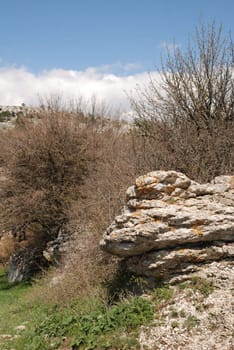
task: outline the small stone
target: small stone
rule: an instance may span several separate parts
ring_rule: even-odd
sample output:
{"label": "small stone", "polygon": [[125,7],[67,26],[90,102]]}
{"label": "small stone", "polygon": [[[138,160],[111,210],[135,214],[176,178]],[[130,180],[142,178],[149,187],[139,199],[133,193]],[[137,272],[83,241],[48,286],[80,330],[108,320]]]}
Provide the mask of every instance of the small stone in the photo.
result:
{"label": "small stone", "polygon": [[9,334],[0,334],[0,338],[5,339],[12,339],[13,336]]}
{"label": "small stone", "polygon": [[25,331],[27,327],[24,325],[20,325],[14,328],[16,329],[14,330],[19,331]]}

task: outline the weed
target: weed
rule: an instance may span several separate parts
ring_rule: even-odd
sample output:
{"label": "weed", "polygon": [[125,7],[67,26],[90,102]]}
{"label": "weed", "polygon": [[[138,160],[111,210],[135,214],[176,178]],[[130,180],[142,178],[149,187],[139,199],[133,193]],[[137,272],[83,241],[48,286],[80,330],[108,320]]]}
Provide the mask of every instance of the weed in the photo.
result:
{"label": "weed", "polygon": [[188,282],[181,282],[177,284],[178,289],[181,290],[181,291],[186,289],[187,287],[188,289],[188,284],[189,286]]}
{"label": "weed", "polygon": [[190,314],[184,322],[183,325],[183,327],[187,329],[188,330],[190,330],[199,324],[200,321],[193,315]]}
{"label": "weed", "polygon": [[172,298],[173,294],[173,290],[170,286],[164,285],[166,286],[160,286],[154,289],[153,294],[153,301],[158,305],[167,302]]}
{"label": "weed", "polygon": [[179,316],[182,318],[185,318],[186,316],[186,314],[184,310],[180,310],[179,312]]}
{"label": "weed", "polygon": [[178,328],[179,327],[179,323],[177,321],[173,321],[171,324],[172,328]]}
{"label": "weed", "polygon": [[142,277],[136,275],[124,269],[125,268],[120,265],[115,274],[113,276],[111,280],[106,283],[107,290],[108,294],[108,298],[110,303],[114,301],[120,300],[120,299],[129,295],[129,294],[138,295],[142,294],[142,292],[144,292],[147,287],[147,280]]}
{"label": "weed", "polygon": [[214,287],[211,281],[205,279],[197,276],[195,276],[191,278],[190,284],[193,289],[199,291],[204,297],[208,297],[210,293],[211,294],[214,290]]}
{"label": "weed", "polygon": [[71,315],[66,316],[58,312],[54,312],[51,316],[42,321],[35,329],[35,334],[39,336],[44,336],[45,338],[52,337],[56,337],[63,336],[69,332],[71,332],[71,329],[78,324],[78,320],[75,316]]}
{"label": "weed", "polygon": [[213,292],[214,288],[214,287],[211,281],[205,279],[197,276],[194,276],[188,281],[177,284],[177,286],[179,290],[183,290],[188,289],[187,294],[189,296],[193,295],[192,294],[191,292],[193,291],[197,291],[201,293],[204,297],[207,297]]}
{"label": "weed", "polygon": [[174,318],[178,318],[179,316],[179,312],[175,310],[172,310],[170,314],[170,317]]}
{"label": "weed", "polygon": [[[104,309],[100,309],[83,316],[79,321],[78,331],[72,345],[74,350],[84,346],[88,349],[95,349],[97,345],[101,348],[103,347],[106,340],[106,338],[102,338],[104,334],[108,334],[117,330],[130,332],[146,322],[152,321],[153,313],[153,309],[151,304],[149,301],[139,297],[134,297],[128,302],[119,303],[112,307],[106,310]],[[109,348],[113,349],[109,339],[109,343],[105,345],[105,348]]]}
{"label": "weed", "polygon": [[96,303],[96,307],[90,309],[85,305],[82,310],[78,310],[78,306],[74,303],[62,308],[55,306],[45,309],[44,312],[40,312],[36,316],[37,310],[35,304],[33,307],[33,316],[30,320],[29,328],[18,338],[11,342],[10,346],[18,350],[50,350],[58,348],[63,342],[64,338],[73,339],[71,345],[72,349],[117,349],[134,350],[139,348],[139,343],[137,339],[137,331],[140,325],[144,324],[151,321],[153,317],[153,307],[151,302],[145,299],[138,297],[133,297],[118,303],[108,308],[103,302]]}

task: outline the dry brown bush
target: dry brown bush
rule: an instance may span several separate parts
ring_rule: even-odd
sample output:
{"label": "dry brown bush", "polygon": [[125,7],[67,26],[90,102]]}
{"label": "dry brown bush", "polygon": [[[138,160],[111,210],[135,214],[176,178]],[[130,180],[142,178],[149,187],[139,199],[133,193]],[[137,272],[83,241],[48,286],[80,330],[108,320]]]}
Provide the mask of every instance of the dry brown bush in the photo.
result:
{"label": "dry brown bush", "polygon": [[75,233],[72,238],[71,246],[64,259],[64,266],[49,275],[49,280],[52,280],[52,284],[45,278],[42,288],[46,293],[48,300],[56,300],[60,302],[64,302],[77,295],[83,296],[94,295],[105,292],[101,286],[115,271],[117,264],[111,257],[102,253],[99,248],[99,241],[104,231],[113,219],[120,211],[124,202],[126,188],[131,184],[139,170],[132,151],[132,143],[131,136],[124,123],[116,121],[109,121],[105,120],[88,121],[88,130],[89,138],[92,133],[92,141],[96,143],[89,150],[91,159],[95,160],[95,167],[91,166],[83,184],[79,184],[79,192],[81,195],[77,198],[71,198],[70,205],[66,213],[70,219],[67,224],[69,231]]}
{"label": "dry brown bush", "polygon": [[76,200],[83,195],[79,189],[88,173],[89,166],[95,159],[96,140],[95,135],[71,115],[61,112],[51,113],[40,116],[40,122],[34,123],[27,123],[5,133],[4,138],[5,143],[1,153],[7,178],[2,187],[1,196],[1,225],[3,229],[10,230],[21,235],[20,240],[29,232],[33,233],[33,238],[36,244],[43,244],[55,237],[59,228],[67,221],[67,211],[72,200]]}
{"label": "dry brown bush", "polygon": [[[142,145],[142,149],[144,149],[144,155],[141,157],[146,169],[176,170],[184,173],[191,178],[200,182],[205,182],[209,181],[215,177],[224,174],[233,174],[234,170],[234,122],[229,122],[217,121],[213,123],[213,129],[211,133],[206,129],[201,129],[198,136],[196,127],[186,121],[175,127],[166,122],[158,121],[154,121],[150,128],[154,135],[142,135],[141,128],[136,130],[138,137],[138,143]],[[142,153],[139,149],[138,157]]]}
{"label": "dry brown bush", "polygon": [[10,257],[14,251],[15,251],[16,247],[15,243],[10,234],[5,234],[1,237],[0,238],[0,266],[3,265],[7,265],[8,261],[9,261]]}
{"label": "dry brown bush", "polygon": [[99,155],[95,173],[91,174],[87,179],[84,185],[84,191],[87,195],[78,202],[74,203],[74,207],[72,212],[76,217],[75,222],[79,218],[84,222],[91,222],[99,233],[101,235],[108,225],[120,211],[124,204],[126,190],[133,182],[137,175],[141,173],[132,145],[132,139],[131,132],[125,129],[126,125],[122,123],[109,121],[109,124],[100,133]]}

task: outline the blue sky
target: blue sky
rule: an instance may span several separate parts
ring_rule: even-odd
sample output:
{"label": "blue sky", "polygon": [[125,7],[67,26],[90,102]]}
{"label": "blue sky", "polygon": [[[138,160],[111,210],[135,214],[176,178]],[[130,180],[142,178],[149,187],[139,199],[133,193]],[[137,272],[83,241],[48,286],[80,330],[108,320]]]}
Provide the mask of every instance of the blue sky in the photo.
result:
{"label": "blue sky", "polygon": [[[185,47],[188,35],[201,20],[205,23],[214,19],[219,23],[223,23],[224,31],[234,32],[234,0],[228,0],[81,0],[0,0],[1,9],[0,32],[0,77],[2,72],[11,69],[17,70],[18,73],[23,71],[36,77],[57,70],[61,71],[86,72],[91,75],[90,66],[103,75],[112,73],[117,77],[125,77],[153,70],[160,65],[160,55],[163,51],[163,45],[172,43],[174,39],[181,47]],[[0,78],[0,93],[2,80]]]}

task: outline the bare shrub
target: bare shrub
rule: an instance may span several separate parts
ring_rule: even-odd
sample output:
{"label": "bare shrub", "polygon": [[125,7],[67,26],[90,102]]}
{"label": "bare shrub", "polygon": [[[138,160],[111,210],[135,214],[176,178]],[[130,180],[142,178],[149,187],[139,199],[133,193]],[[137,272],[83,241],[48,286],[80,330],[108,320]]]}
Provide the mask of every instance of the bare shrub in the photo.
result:
{"label": "bare shrub", "polygon": [[0,237],[0,265],[7,265],[8,262],[10,257],[14,251],[16,247],[15,248],[15,243],[10,234],[5,234]]}
{"label": "bare shrub", "polygon": [[[186,122],[182,123],[176,127],[166,122],[159,121],[155,122],[151,128],[155,133],[154,137],[142,135],[138,127],[135,132],[138,137],[138,144],[143,146],[138,146],[138,158],[142,154],[141,161],[144,163],[142,168],[148,171],[154,169],[169,170],[173,169],[187,174],[189,177],[201,182],[209,181],[216,176],[223,174],[232,174],[234,170],[234,142],[233,138],[234,124],[230,123],[228,128],[225,122],[219,121],[213,123],[213,131],[208,133],[207,129],[202,129],[198,135],[195,127]],[[144,150],[141,154],[141,149]]]}
{"label": "bare shrub", "polygon": [[96,158],[92,152],[95,141],[92,134],[84,125],[80,125],[79,120],[65,114],[57,112],[42,116],[40,122],[34,123],[27,123],[22,127],[9,131],[5,136],[5,142],[3,156],[4,164],[7,174],[7,179],[1,193],[1,222],[4,229],[11,229],[16,235],[20,234],[20,239],[24,239],[30,231],[36,244],[42,244],[56,237],[57,231],[67,220],[67,211],[72,200],[77,200],[82,194],[79,189],[88,173],[89,164]]}
{"label": "bare shrub", "polygon": [[71,222],[80,222],[80,228],[83,223],[90,223],[94,231],[98,233],[100,237],[116,215],[118,215],[123,207],[125,202],[125,195],[127,187],[133,184],[136,177],[141,174],[142,170],[139,163],[134,150],[132,138],[133,138],[132,132],[128,125],[122,122],[111,120],[100,129],[98,133],[100,137],[99,141],[98,160],[95,171],[86,180],[83,186],[85,195],[78,201],[73,203],[73,207],[70,212],[71,218]]}

